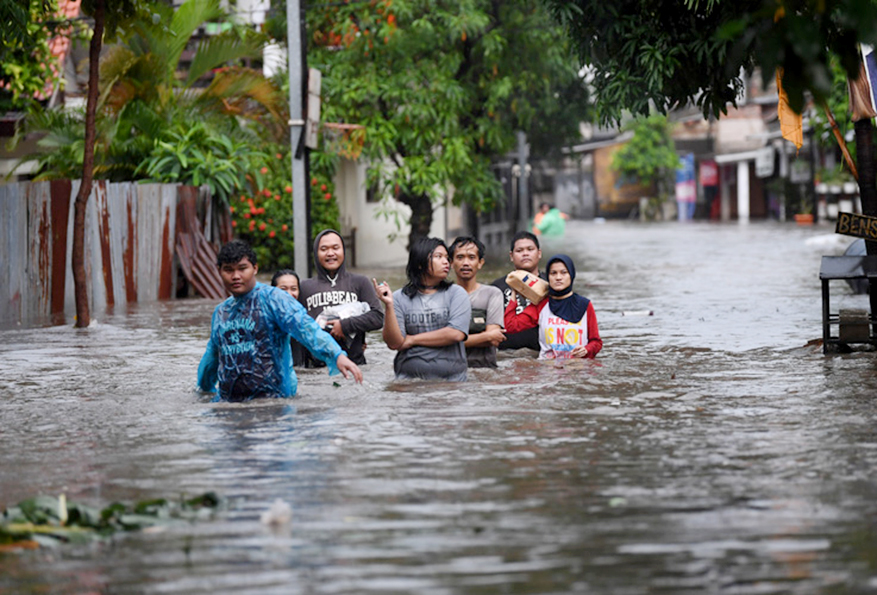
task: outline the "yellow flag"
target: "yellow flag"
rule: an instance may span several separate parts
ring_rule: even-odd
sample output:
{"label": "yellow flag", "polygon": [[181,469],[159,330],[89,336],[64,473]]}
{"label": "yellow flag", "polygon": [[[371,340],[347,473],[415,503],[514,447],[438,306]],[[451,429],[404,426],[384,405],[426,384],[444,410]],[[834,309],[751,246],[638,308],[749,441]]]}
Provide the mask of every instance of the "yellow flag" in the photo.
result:
{"label": "yellow flag", "polygon": [[788,97],[782,86],[782,76],[783,72],[782,68],[778,68],[776,74],[778,97],[779,95],[777,110],[780,123],[782,137],[796,145],[796,149],[800,149],[803,144],[803,132],[802,115],[794,112],[789,105]]}

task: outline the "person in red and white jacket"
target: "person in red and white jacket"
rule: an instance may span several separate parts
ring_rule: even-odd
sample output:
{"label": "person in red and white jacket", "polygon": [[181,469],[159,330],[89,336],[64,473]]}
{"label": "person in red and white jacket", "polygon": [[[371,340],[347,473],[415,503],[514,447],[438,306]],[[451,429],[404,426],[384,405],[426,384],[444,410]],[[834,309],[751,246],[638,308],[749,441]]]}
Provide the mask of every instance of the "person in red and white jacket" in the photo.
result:
{"label": "person in red and white jacket", "polygon": [[548,262],[549,295],[537,305],[530,304],[520,314],[516,314],[516,299],[511,299],[504,313],[505,332],[512,333],[535,327],[539,328],[540,359],[571,358],[594,358],[602,348],[602,342],[593,305],[590,300],[574,292],[572,288],[576,273],[574,265],[570,257],[561,253],[552,257]]}

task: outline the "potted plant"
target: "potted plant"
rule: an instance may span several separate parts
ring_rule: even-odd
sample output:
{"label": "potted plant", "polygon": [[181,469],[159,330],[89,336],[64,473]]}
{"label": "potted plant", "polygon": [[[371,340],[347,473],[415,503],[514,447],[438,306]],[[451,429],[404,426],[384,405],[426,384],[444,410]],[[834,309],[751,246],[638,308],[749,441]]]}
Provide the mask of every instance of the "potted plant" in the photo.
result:
{"label": "potted plant", "polygon": [[834,194],[849,193],[854,193],[857,188],[855,180],[851,173],[841,164],[837,166],[828,168],[821,168],[816,175],[816,190],[817,194],[825,194],[830,193]]}
{"label": "potted plant", "polygon": [[812,210],[812,206],[807,200],[801,200],[798,205],[798,212],[794,215],[794,219],[798,225],[812,225],[814,221]]}

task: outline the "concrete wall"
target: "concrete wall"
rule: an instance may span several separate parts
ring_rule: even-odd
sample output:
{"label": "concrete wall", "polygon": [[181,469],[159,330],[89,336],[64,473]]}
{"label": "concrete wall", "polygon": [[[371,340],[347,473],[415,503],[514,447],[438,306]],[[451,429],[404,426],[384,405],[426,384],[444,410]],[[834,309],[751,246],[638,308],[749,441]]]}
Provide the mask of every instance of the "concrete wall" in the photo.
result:
{"label": "concrete wall", "polygon": [[[342,158],[336,174],[336,194],[339,206],[342,233],[349,236],[352,229],[356,227],[356,266],[363,267],[405,266],[408,256],[407,243],[408,239],[410,208],[391,197],[383,197],[379,202],[367,202],[366,183],[366,164]],[[452,241],[464,226],[465,218],[460,208],[439,206],[435,209],[431,231],[432,236]]]}

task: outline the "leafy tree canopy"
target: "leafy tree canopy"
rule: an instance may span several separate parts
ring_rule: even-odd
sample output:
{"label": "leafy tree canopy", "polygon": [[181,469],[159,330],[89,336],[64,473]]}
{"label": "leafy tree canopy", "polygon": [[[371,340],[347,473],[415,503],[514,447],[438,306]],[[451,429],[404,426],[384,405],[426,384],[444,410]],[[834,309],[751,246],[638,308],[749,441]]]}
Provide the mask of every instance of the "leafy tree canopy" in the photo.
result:
{"label": "leafy tree canopy", "polygon": [[[246,64],[248,60],[259,60],[267,37],[246,26],[235,24],[216,0],[188,0],[176,9],[164,2],[150,3],[137,0],[127,18],[117,17],[112,28],[118,41],[101,53],[99,89],[95,120],[94,177],[116,181],[142,180],[209,186],[213,195],[232,208],[234,232],[252,242],[266,267],[291,266],[293,251],[291,225],[292,205],[289,164],[287,96],[277,84]],[[26,131],[40,133],[38,144],[39,179],[79,178],[82,174],[85,151],[85,115],[82,110],[37,109],[29,116]],[[311,217],[322,225],[337,227],[337,208],[326,168],[315,164],[311,176],[319,181],[309,187],[315,196]],[[195,39],[201,27],[215,29],[215,33]]]}
{"label": "leafy tree canopy", "polygon": [[[25,110],[33,107],[36,101],[50,95],[54,86],[58,85],[61,77],[61,66],[50,48],[50,40],[57,36],[72,38],[87,38],[91,33],[83,19],[69,20],[60,13],[58,0],[0,0],[0,112],[11,110]],[[104,7],[104,38],[111,41],[123,30],[121,26],[140,16],[149,19],[154,18],[148,4],[141,0],[115,0]],[[88,17],[94,17],[94,0],[84,0],[81,5],[81,12]]]}
{"label": "leafy tree canopy", "polygon": [[[157,15],[150,10],[151,3],[146,0],[103,0],[104,36],[104,41],[115,41],[120,33],[124,32],[124,26],[138,19],[146,19],[153,20]],[[95,16],[96,0],[82,0],[81,7],[83,13],[90,16]]]}
{"label": "leafy tree canopy", "polygon": [[57,72],[52,69],[56,62],[51,53],[49,42],[58,26],[57,5],[56,0],[0,0],[0,113],[12,110],[25,110],[32,104],[36,95],[50,89]]}
{"label": "leafy tree canopy", "polygon": [[670,124],[665,115],[654,115],[639,119],[629,124],[627,128],[633,131],[633,137],[614,154],[610,167],[624,177],[630,177],[646,185],[660,182],[671,172],[679,167],[680,161],[674,148]]}
{"label": "leafy tree canopy", "polygon": [[[143,179],[209,184],[225,200],[242,185],[247,175],[259,176],[255,162],[261,160],[261,152],[244,149],[261,146],[264,136],[275,140],[286,135],[287,106],[281,90],[258,71],[242,66],[242,60],[261,56],[263,37],[245,28],[231,27],[217,35],[207,37],[195,45],[191,60],[183,61],[183,55],[197,29],[203,24],[227,18],[216,0],[190,0],[175,10],[165,4],[131,6],[128,20],[118,19],[115,30],[121,40],[107,48],[100,60],[100,99],[97,107],[95,177],[117,181]],[[84,148],[84,117],[80,111],[38,110],[28,120],[28,131],[45,133],[39,142],[40,179],[78,177],[75,172],[82,167]],[[255,127],[242,124],[248,120],[259,123]]]}
{"label": "leafy tree canopy", "polygon": [[578,135],[578,124],[587,114],[586,91],[563,35],[543,6],[522,0],[462,0],[438,3],[428,0],[377,0],[372,2],[334,3],[314,7],[307,11],[308,62],[322,72],[322,121],[364,125],[364,155],[371,162],[371,182],[412,208],[410,241],[428,233],[434,203],[453,191],[453,201],[487,209],[503,197],[492,170],[491,161],[515,147],[515,130],[526,130],[535,138],[561,146]]}
{"label": "leafy tree canopy", "polygon": [[760,68],[765,81],[773,77],[778,66],[784,69],[783,87],[788,91],[791,108],[802,111],[805,91],[810,90],[818,101],[830,97],[832,86],[831,53],[836,55],[847,74],[858,74],[857,42],[874,43],[877,38],[877,5],[871,0],[688,0],[684,4],[674,0],[621,0],[609,3],[592,0],[544,0],[575,42],[581,61],[592,68],[600,119],[605,122],[619,122],[624,109],[647,116],[652,106],[663,112],[691,102],[700,106],[706,116],[724,114],[743,88],[743,78]]}

